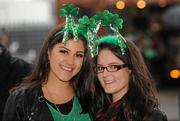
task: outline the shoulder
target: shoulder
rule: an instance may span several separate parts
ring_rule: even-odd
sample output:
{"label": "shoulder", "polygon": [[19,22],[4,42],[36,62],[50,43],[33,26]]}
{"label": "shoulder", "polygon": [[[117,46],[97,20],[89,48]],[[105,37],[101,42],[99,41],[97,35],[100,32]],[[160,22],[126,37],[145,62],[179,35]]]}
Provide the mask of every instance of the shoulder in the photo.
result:
{"label": "shoulder", "polygon": [[153,109],[150,113],[146,114],[148,115],[146,116],[144,121],[168,121],[167,118],[166,114],[162,111],[159,109]]}
{"label": "shoulder", "polygon": [[4,110],[4,114],[8,114],[8,112],[11,112],[13,114],[17,108],[22,108],[25,103],[24,104],[26,95],[26,89],[21,88],[11,91],[9,96],[6,102],[5,109]]}
{"label": "shoulder", "polygon": [[26,99],[34,97],[34,95],[38,92],[38,88],[36,87],[30,88],[23,87],[16,89],[10,92],[10,94],[9,98],[12,100],[13,99],[17,101],[20,101],[25,99],[26,97]]}
{"label": "shoulder", "polygon": [[35,101],[36,92],[38,92],[38,89],[36,88],[26,88],[23,87],[16,89],[10,92],[10,94],[6,102],[6,103],[3,113],[4,120],[18,120],[17,118],[20,116],[25,116],[25,113],[28,113],[32,109],[34,103],[35,103],[36,99]]}
{"label": "shoulder", "polygon": [[9,103],[7,104],[11,103],[13,103],[11,104],[15,103],[13,104],[22,103],[26,94],[27,89],[21,88],[17,89],[16,89],[12,91],[11,91],[6,103]]}
{"label": "shoulder", "polygon": [[39,90],[38,88],[26,88],[22,87],[24,88],[20,88],[12,91],[9,96],[6,102],[6,106],[9,107],[13,107],[18,108],[16,107],[22,108],[26,105],[30,105],[31,106],[38,101],[37,98],[38,100],[38,95],[40,91]]}
{"label": "shoulder", "polygon": [[10,92],[10,97],[19,97],[17,98],[22,97],[26,94],[26,93],[28,90],[29,89],[23,88],[17,88],[19,89],[15,89]]}

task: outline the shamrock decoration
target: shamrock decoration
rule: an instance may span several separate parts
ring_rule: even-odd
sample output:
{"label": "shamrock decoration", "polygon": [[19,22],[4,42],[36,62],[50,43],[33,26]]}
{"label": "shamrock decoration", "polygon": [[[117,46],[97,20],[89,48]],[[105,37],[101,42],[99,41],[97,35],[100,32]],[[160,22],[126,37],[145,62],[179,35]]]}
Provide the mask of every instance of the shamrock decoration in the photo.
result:
{"label": "shamrock decoration", "polygon": [[[119,32],[119,29],[122,29],[122,25],[123,21],[118,15],[119,14],[114,14],[112,13],[107,10],[104,11],[100,13],[98,13],[94,16],[93,17],[96,21],[99,25],[99,23],[105,26],[107,26],[113,31],[114,31],[115,34],[118,39],[118,45],[121,49],[123,55],[124,54],[126,46],[125,41],[125,40]],[[97,52],[98,52],[98,47],[93,50]]]}
{"label": "shamrock decoration", "polygon": [[119,29],[122,29],[122,25],[123,21],[118,15],[119,14],[114,14],[110,12],[107,10],[106,10],[103,12],[104,18],[102,22],[102,24],[106,25],[104,26],[109,26],[112,31],[114,31],[115,34],[118,39],[118,45],[121,49],[122,54],[126,53],[125,52],[126,47],[125,40],[121,34],[119,33]]}
{"label": "shamrock decoration", "polygon": [[95,39],[99,38],[97,36],[96,26],[97,28],[96,22],[94,18],[89,19],[87,16],[83,16],[83,18],[79,19],[79,29],[87,32],[88,38],[88,44],[90,48],[92,56],[92,58],[95,54],[93,47],[94,49],[95,47]]}
{"label": "shamrock decoration", "polygon": [[100,27],[100,25],[109,27],[114,33],[114,34],[118,39],[117,46],[119,46],[121,48],[122,54],[124,53],[127,47],[126,46],[125,40],[121,34],[120,35],[119,29],[122,29],[123,20],[117,15],[119,14],[114,14],[106,10],[102,12],[97,13],[97,14],[90,18],[88,16],[84,16],[78,20],[79,24],[75,24],[75,16],[77,16],[79,12],[79,8],[77,7],[73,4],[65,4],[59,11],[60,15],[64,17],[66,17],[66,23],[62,31],[56,33],[55,36],[62,32],[64,33],[62,42],[63,42],[65,45],[68,40],[69,36],[69,33],[72,33],[74,37],[74,40],[79,40],[79,38],[78,34],[81,33],[86,38],[91,51],[92,57],[98,54],[98,46],[96,46],[97,40],[99,40],[97,33]]}
{"label": "shamrock decoration", "polygon": [[67,41],[69,36],[69,31],[72,31],[73,33],[74,38],[75,40],[79,40],[77,29],[75,28],[75,24],[74,17],[78,15],[79,9],[80,8],[78,8],[73,4],[65,4],[62,8],[61,10],[60,8],[60,14],[61,16],[65,16],[66,17],[66,21],[65,30],[62,42],[66,44]]}
{"label": "shamrock decoration", "polygon": [[102,25],[109,26],[111,24],[118,27],[120,30],[122,27],[123,20],[120,18],[119,18],[118,14],[114,14],[110,12],[107,10],[104,11],[104,12],[100,14],[99,13],[94,17],[97,18],[101,18],[102,24]]}
{"label": "shamrock decoration", "polygon": [[103,13],[101,12],[99,12],[97,13],[92,17],[97,21],[101,21],[104,17]]}
{"label": "shamrock decoration", "polygon": [[77,16],[79,11],[79,7],[78,9],[74,4],[65,4],[62,8],[61,10],[60,8],[60,15],[62,16],[66,16],[70,15],[73,16]]}
{"label": "shamrock decoration", "polygon": [[[88,29],[92,30],[96,28],[96,23],[94,19],[93,18],[89,19],[88,16],[83,16],[83,18],[80,18],[79,21],[79,29],[83,29],[83,30]],[[86,30],[86,31],[87,31],[88,30]]]}

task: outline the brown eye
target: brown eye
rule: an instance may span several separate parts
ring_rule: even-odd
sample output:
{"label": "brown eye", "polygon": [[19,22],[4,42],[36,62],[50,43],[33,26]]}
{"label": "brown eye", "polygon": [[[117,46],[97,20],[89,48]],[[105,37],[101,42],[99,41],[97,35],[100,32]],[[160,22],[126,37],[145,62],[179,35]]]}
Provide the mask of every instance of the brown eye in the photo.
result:
{"label": "brown eye", "polygon": [[100,72],[104,70],[105,69],[101,66],[97,66],[96,69],[97,72]]}
{"label": "brown eye", "polygon": [[84,56],[84,54],[78,53],[77,52],[76,57],[81,58],[85,57]]}
{"label": "brown eye", "polygon": [[69,52],[66,50],[60,50],[59,52],[63,54],[67,54]]}
{"label": "brown eye", "polygon": [[113,71],[118,69],[118,65],[111,65],[110,64],[109,69]]}

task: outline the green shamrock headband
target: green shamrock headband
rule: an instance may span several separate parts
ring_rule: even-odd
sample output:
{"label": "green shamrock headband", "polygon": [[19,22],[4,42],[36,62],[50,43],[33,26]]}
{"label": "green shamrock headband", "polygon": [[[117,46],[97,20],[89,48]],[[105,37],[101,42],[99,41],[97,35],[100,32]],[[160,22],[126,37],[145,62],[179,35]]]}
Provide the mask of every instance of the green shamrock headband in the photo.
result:
{"label": "green shamrock headband", "polygon": [[100,43],[100,42],[102,43],[103,41],[97,42],[102,39],[99,37],[98,37],[97,33],[101,25],[102,26],[106,26],[110,28],[114,33],[114,37],[116,37],[117,43],[112,42],[110,38],[108,37],[109,38],[109,42],[107,42],[107,38],[105,42],[110,43],[108,44],[113,44],[120,47],[123,56],[125,53],[125,51],[127,47],[126,45],[126,41],[122,35],[120,34],[119,29],[122,29],[122,25],[123,21],[118,15],[119,14],[114,14],[110,12],[107,10],[103,11],[105,12],[100,12],[93,16],[94,17],[88,18],[87,16],[83,16],[80,20],[79,18],[79,29],[87,33],[88,44],[91,50],[91,53],[92,57],[96,56],[98,53],[98,47]]}
{"label": "green shamrock headband", "polygon": [[95,49],[94,49],[96,45],[95,44],[96,40],[98,39],[97,32],[98,31],[97,26],[95,19],[91,18],[90,19],[86,16],[83,16],[83,17],[79,19],[79,29],[87,33],[87,35],[88,45],[91,51],[91,55],[93,58],[95,53],[96,53]]}
{"label": "green shamrock headband", "polygon": [[[126,41],[122,35],[120,34],[119,29],[122,29],[122,25],[123,21],[118,15],[119,14],[114,14],[110,12],[107,10],[103,11],[105,12],[98,13],[93,17],[97,22],[98,26],[100,23],[100,25],[108,27],[114,32],[114,35],[110,37],[111,36],[105,36],[101,38],[98,40],[96,40],[96,44],[95,44],[96,46],[93,51],[95,52],[94,55],[94,56],[98,54],[98,45],[99,47],[100,43],[104,43],[113,44],[120,47],[122,54],[123,56],[125,53],[125,51],[127,47],[126,45]],[[114,37],[116,38],[118,39],[114,39]],[[114,41],[115,40],[117,41]]]}
{"label": "green shamrock headband", "polygon": [[74,37],[74,40],[79,40],[78,33],[78,32],[80,33],[78,30],[78,28],[76,24],[75,23],[75,16],[77,16],[79,12],[79,8],[72,4],[65,4],[59,11],[60,15],[64,17],[66,17],[66,23],[63,30],[60,31],[55,34],[54,36],[56,36],[63,32],[64,33],[62,42],[66,44],[66,43],[69,38],[69,33],[72,32]]}
{"label": "green shamrock headband", "polygon": [[[100,47],[98,46],[102,43],[110,44],[113,45],[120,47],[121,51],[122,53],[122,48],[124,49],[124,52],[126,52],[125,51],[127,48],[126,44],[122,44],[121,47],[119,45],[119,41],[125,41],[121,38],[117,38],[117,36],[113,35],[106,35],[108,36],[104,36],[99,39],[96,43],[96,47]],[[123,53],[122,54],[122,55],[124,54],[126,53]]]}
{"label": "green shamrock headband", "polygon": [[[120,35],[119,29],[122,29],[122,25],[123,21],[118,15],[119,14],[114,14],[106,10],[104,12],[98,13],[92,17],[90,18],[86,16],[84,16],[77,21],[80,23],[76,24],[75,23],[75,16],[77,16],[79,11],[79,8],[72,4],[65,4],[60,10],[60,15],[66,17],[66,24],[63,30],[60,31],[55,34],[55,36],[56,36],[63,31],[64,33],[63,39],[62,42],[66,44],[67,41],[69,37],[69,33],[72,32],[74,37],[74,40],[79,40],[79,36],[78,35],[79,33],[83,35],[87,40],[88,45],[91,51],[91,56],[93,57],[97,55],[98,53],[98,47],[100,43],[97,41],[100,40],[100,37],[98,37],[97,33],[101,25],[102,26],[106,26],[110,28],[114,33],[114,35],[117,39],[118,40],[116,44],[115,45],[119,46],[123,55],[124,54],[127,47],[126,45],[126,41],[121,34]],[[108,43],[111,44],[111,40],[110,39]]]}
{"label": "green shamrock headband", "polygon": [[[90,41],[92,40],[90,36],[91,34],[92,36],[96,35],[97,32],[93,32],[93,33],[88,32],[88,30],[92,30],[90,29],[96,26],[95,20],[94,19],[93,24],[90,23],[93,23],[88,21],[88,17],[86,16],[82,16],[84,17],[78,20],[79,22],[77,25],[75,22],[75,16],[77,16],[79,12],[79,7],[78,9],[75,5],[71,4],[65,4],[60,10],[59,12],[61,16],[66,17],[66,23],[63,30],[58,31],[54,36],[58,36],[59,34],[64,33],[62,42],[63,42],[65,45],[69,38],[69,33],[73,33],[73,36],[75,41],[79,40],[79,34],[80,34],[85,38],[90,49],[91,50],[93,50],[94,45],[94,41]],[[93,53],[92,51],[91,53]]]}

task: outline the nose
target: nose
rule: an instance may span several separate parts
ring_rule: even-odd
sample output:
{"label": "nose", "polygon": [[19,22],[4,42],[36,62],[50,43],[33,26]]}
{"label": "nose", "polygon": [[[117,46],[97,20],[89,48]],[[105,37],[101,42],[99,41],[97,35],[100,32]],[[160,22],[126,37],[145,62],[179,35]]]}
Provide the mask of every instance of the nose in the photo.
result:
{"label": "nose", "polygon": [[110,75],[112,73],[106,70],[108,69],[106,67],[102,73],[103,77],[106,77]]}
{"label": "nose", "polygon": [[68,65],[70,65],[70,66],[74,65],[75,59],[76,58],[72,55],[69,55],[66,60]]}

